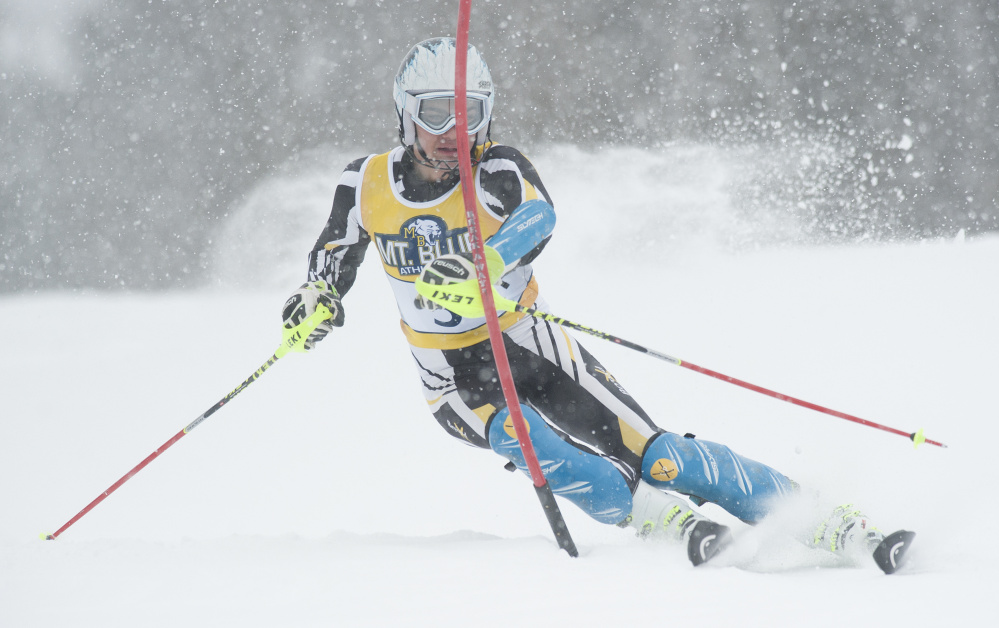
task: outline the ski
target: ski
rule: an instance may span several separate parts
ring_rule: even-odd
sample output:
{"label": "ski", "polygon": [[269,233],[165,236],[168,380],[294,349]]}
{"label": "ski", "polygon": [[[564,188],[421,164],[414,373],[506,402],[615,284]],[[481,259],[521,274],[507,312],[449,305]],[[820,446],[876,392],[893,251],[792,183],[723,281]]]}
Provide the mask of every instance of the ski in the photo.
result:
{"label": "ski", "polygon": [[[726,526],[705,520],[699,522],[691,531],[687,544],[687,556],[695,567],[711,561],[714,557],[726,550],[734,541],[730,529]],[[915,531],[899,530],[887,536],[876,546],[871,555],[879,568],[886,574],[890,575],[895,573],[905,565],[908,551],[916,535]]]}
{"label": "ski", "polygon": [[893,574],[905,563],[906,555],[911,544],[916,535],[915,532],[900,530],[885,537],[873,552],[873,557],[879,568],[886,574]]}
{"label": "ski", "polygon": [[692,564],[696,567],[710,560],[731,544],[732,536],[728,527],[708,520],[703,520],[696,523],[688,539],[687,554]]}

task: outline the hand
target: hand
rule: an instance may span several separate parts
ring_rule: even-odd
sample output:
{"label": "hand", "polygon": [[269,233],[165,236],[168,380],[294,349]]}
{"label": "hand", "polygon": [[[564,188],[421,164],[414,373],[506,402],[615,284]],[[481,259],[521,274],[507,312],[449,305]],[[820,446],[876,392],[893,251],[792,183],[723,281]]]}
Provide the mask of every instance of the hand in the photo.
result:
{"label": "hand", "polygon": [[[462,253],[442,255],[426,266],[421,273],[419,280],[425,283],[433,285],[448,285],[463,282],[477,277],[476,271],[471,253]],[[443,309],[440,305],[422,296],[417,296],[413,304],[419,309],[434,310]]]}
{"label": "hand", "polygon": [[285,303],[282,314],[284,328],[289,329],[294,328],[315,312],[319,304],[324,305],[333,315],[319,324],[306,340],[304,344],[304,350],[310,350],[331,331],[334,326],[338,327],[344,325],[344,312],[339,296],[334,288],[323,281],[316,281],[303,284]]}

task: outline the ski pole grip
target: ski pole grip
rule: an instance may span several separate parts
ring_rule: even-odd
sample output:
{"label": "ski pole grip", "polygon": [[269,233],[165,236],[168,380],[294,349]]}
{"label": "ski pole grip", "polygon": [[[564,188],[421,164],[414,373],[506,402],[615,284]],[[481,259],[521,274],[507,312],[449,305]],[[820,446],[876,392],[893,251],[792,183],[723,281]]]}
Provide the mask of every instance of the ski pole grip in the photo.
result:
{"label": "ski pole grip", "polygon": [[298,352],[305,352],[304,345],[310,334],[324,321],[332,317],[332,313],[324,304],[318,304],[315,312],[295,327],[290,329],[283,329],[283,342],[275,354],[278,358],[282,357],[291,351]]}

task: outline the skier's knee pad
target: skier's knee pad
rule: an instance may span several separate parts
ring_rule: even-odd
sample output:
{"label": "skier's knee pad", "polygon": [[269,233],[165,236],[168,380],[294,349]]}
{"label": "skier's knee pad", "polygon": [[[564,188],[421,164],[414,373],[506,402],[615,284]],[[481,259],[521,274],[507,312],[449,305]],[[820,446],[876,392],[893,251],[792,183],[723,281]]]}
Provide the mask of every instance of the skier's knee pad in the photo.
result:
{"label": "skier's knee pad", "polygon": [[725,445],[670,433],[663,433],[656,437],[643,455],[642,478],[656,487],[677,492],[703,502],[715,503],[742,520],[751,523],[757,523],[772,510],[774,500],[795,491],[797,484],[771,467],[739,455]]}
{"label": "skier's knee pad", "polygon": [[[562,439],[541,417],[534,409],[522,404],[521,408],[529,431],[529,435],[543,473],[553,493],[569,500],[593,518],[602,523],[616,524],[624,520],[632,510],[632,493],[620,471],[607,459],[580,449]],[[515,432],[509,409],[502,409],[491,421],[488,432],[490,446],[497,453],[513,462],[518,469],[530,475]]]}

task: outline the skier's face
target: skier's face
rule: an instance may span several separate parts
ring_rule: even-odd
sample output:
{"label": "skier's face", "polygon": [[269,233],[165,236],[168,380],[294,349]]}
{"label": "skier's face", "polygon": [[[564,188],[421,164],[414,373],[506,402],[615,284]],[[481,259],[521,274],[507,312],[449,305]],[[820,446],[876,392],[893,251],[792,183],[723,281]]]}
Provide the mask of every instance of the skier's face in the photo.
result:
{"label": "skier's face", "polygon": [[[435,135],[416,125],[417,142],[432,163],[443,162],[439,168],[418,164],[417,170],[422,178],[431,181],[439,181],[445,173],[456,167],[458,162],[457,134],[456,127],[453,126],[443,134]],[[469,146],[475,145],[475,133],[469,135]]]}

